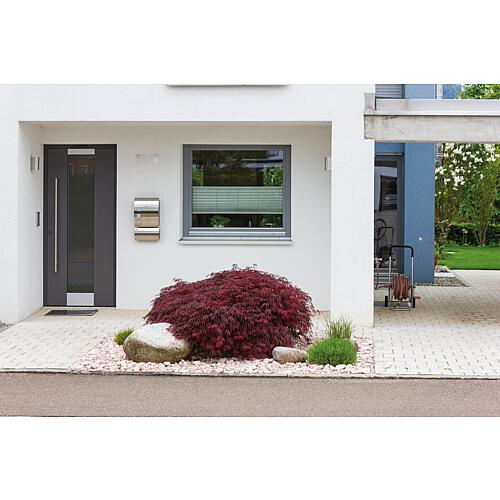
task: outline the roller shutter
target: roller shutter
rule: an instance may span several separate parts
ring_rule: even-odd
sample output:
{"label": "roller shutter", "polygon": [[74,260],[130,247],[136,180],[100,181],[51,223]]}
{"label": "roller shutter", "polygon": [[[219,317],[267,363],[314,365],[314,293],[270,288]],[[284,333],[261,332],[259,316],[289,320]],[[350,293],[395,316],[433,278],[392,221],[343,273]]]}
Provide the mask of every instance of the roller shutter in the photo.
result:
{"label": "roller shutter", "polygon": [[376,84],[376,98],[386,98],[403,99],[403,84]]}

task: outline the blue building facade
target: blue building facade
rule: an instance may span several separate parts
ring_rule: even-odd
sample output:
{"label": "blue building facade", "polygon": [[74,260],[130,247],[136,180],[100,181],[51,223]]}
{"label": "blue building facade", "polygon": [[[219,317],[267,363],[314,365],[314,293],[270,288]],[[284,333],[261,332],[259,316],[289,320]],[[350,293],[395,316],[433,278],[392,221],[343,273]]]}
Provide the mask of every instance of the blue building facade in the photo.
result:
{"label": "blue building facade", "polygon": [[[428,144],[406,143],[375,143],[375,230],[379,224],[388,226],[383,243],[375,241],[375,251],[383,245],[398,244],[411,245],[415,250],[414,273],[416,283],[432,283],[434,276],[434,190],[435,146],[432,142]],[[405,84],[402,89],[403,97],[409,99],[430,99],[437,98],[437,86],[433,84]],[[402,265],[397,266],[405,272],[409,272],[409,257],[406,253]]]}

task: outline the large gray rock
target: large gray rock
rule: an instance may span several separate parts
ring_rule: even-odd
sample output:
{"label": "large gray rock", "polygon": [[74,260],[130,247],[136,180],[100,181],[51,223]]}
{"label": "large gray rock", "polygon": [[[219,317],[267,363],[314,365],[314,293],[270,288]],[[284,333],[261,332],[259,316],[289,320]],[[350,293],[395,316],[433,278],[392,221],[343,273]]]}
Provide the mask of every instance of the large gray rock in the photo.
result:
{"label": "large gray rock", "polygon": [[305,362],[307,357],[307,352],[301,349],[285,347],[274,347],[272,354],[274,360],[280,363],[294,363]]}
{"label": "large gray rock", "polygon": [[147,325],[137,329],[128,337],[123,345],[124,350],[127,358],[136,362],[145,362],[162,363],[166,362],[175,363],[186,357],[191,352],[191,347],[185,341],[176,339],[169,331],[169,324],[165,323],[156,323]]}

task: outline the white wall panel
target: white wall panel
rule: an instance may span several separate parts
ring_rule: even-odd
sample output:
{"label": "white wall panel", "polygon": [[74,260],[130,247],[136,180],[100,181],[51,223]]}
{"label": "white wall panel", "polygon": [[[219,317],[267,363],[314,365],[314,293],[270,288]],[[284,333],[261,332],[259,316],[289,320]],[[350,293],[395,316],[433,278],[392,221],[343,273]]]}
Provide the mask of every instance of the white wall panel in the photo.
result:
{"label": "white wall panel", "polygon": [[[232,126],[200,125],[172,126],[101,126],[43,127],[43,143],[82,144],[107,143],[117,144],[118,219],[117,224],[117,306],[123,308],[146,308],[156,293],[176,277],[191,280],[203,278],[211,272],[230,268],[234,263],[241,267],[257,264],[258,268],[285,276],[310,294],[316,307],[323,310],[328,309],[330,304],[330,173],[324,170],[324,158],[330,156],[330,126],[266,126],[244,125]],[[288,245],[254,243],[249,245],[213,244],[181,245],[182,185],[182,148],[184,144],[291,144],[291,173],[292,244]],[[161,238],[159,242],[138,242],[133,237],[132,200],[142,196],[158,196],[161,200]],[[157,153],[160,159],[159,166],[137,166],[135,155],[142,152]]]}

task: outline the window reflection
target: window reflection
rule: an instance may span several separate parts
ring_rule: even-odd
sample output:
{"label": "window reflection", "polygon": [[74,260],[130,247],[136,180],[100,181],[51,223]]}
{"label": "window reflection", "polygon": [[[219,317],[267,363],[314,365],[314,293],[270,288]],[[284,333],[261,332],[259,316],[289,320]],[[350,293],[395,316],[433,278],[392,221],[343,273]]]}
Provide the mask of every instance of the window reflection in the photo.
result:
{"label": "window reflection", "polygon": [[193,150],[192,157],[192,228],[283,228],[283,181],[284,153],[283,149],[242,150]]}

